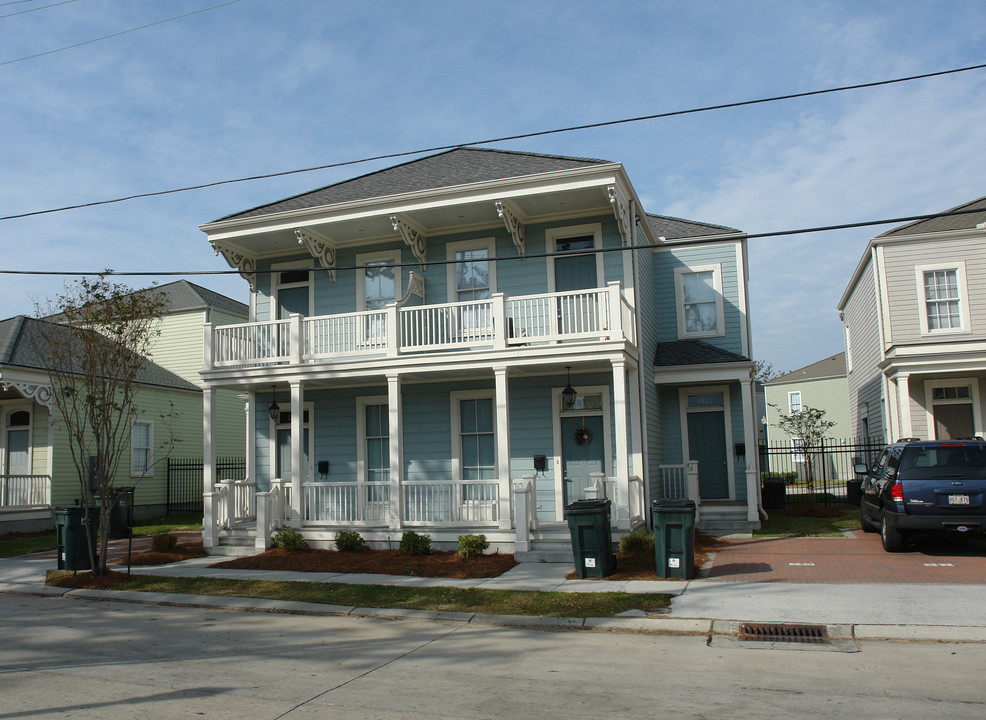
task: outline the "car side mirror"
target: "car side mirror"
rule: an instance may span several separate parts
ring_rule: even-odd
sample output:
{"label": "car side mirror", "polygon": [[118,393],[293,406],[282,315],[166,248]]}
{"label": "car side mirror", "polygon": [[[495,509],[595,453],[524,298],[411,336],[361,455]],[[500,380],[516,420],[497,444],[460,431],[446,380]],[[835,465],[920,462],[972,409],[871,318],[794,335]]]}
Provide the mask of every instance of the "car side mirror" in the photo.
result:
{"label": "car side mirror", "polygon": [[855,474],[867,474],[869,469],[865,463],[855,463],[853,467]]}

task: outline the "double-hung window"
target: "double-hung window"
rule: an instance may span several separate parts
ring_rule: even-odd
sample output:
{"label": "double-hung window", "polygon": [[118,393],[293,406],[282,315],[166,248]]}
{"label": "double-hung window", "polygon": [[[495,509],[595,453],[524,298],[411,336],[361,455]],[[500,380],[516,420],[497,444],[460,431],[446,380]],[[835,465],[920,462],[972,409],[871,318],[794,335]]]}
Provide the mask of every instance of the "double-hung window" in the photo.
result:
{"label": "double-hung window", "polygon": [[684,338],[721,336],[725,334],[722,290],[721,265],[710,265],[676,268],[675,273],[676,282],[675,287],[679,337]]}
{"label": "double-hung window", "polygon": [[[356,262],[359,267],[357,281],[357,299],[359,311],[381,311],[401,298],[401,274],[399,266],[401,259],[400,250],[362,254],[356,256]],[[367,342],[382,342],[386,336],[386,317],[382,314],[376,313],[366,317],[364,321],[362,341]]]}
{"label": "double-hung window", "polygon": [[800,413],[802,410],[802,406],[801,391],[792,391],[788,393],[789,415],[794,415]]}
{"label": "double-hung window", "polygon": [[133,424],[131,435],[131,477],[144,477],[151,474],[153,462],[153,426],[151,422],[139,420]]}
{"label": "double-hung window", "polygon": [[968,297],[966,288],[965,263],[959,262],[952,266],[917,266],[915,272],[919,303],[919,315],[922,335],[928,335],[945,333],[970,332]]}
{"label": "double-hung window", "polygon": [[449,302],[467,303],[457,309],[459,331],[464,334],[479,333],[490,329],[492,321],[490,304],[482,301],[489,300],[495,291],[496,281],[494,257],[494,239],[451,243],[447,246]]}

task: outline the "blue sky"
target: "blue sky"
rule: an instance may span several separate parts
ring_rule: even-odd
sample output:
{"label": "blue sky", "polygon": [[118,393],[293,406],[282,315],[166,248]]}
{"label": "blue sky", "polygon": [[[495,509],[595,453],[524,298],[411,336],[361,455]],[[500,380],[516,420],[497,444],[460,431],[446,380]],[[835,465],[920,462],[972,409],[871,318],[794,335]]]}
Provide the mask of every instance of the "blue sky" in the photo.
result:
{"label": "blue sky", "polygon": [[[0,216],[455,143],[923,73],[986,62],[986,4],[979,2],[616,2],[332,2],[313,0],[247,0],[58,53],[18,62],[11,60],[76,44],[217,5],[221,0],[76,1],[0,19]],[[648,211],[738,227],[752,233],[935,212],[986,194],[986,70],[901,85],[512,141],[492,147],[621,161]],[[0,222],[1,265],[5,269],[171,271],[229,269],[211,250],[197,226],[227,214],[393,164],[381,162]],[[842,351],[842,332],[835,307],[868,240],[886,227],[749,241],[754,356],[787,371]],[[65,278],[0,276],[0,317],[33,313],[33,301],[57,294]],[[245,301],[246,283],[234,276],[189,279]],[[50,5],[59,0],[0,1],[0,16]],[[132,278],[127,283],[142,287],[154,278]]]}

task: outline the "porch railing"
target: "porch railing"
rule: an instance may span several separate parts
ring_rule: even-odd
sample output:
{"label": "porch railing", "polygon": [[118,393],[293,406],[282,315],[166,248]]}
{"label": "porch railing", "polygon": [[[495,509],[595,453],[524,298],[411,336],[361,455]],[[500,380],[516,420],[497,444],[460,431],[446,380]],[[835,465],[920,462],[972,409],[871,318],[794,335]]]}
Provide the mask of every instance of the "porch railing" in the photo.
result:
{"label": "porch railing", "polygon": [[483,300],[426,305],[405,306],[391,305],[386,309],[306,318],[296,314],[289,319],[221,326],[205,325],[205,368],[234,367],[326,361],[339,357],[356,355],[395,356],[400,354],[488,347],[492,348],[593,339],[627,340],[635,345],[633,308],[623,294],[617,281],[603,288],[506,298],[502,293]]}
{"label": "porch railing", "polygon": [[0,507],[7,508],[42,508],[51,506],[51,475],[0,475]]}
{"label": "porch railing", "polygon": [[[645,509],[645,490],[643,480],[637,476],[630,476],[627,481],[627,502],[622,504],[619,479],[615,477],[603,477],[601,473],[589,475],[602,487],[605,497],[611,500],[611,522],[614,527],[625,529],[631,529],[646,522]],[[621,524],[620,512],[627,512]],[[626,527],[628,521],[630,528]]]}
{"label": "porch railing", "polygon": [[304,523],[309,524],[335,524],[385,526],[389,523],[390,501],[390,484],[386,482],[312,482],[304,484]]}
{"label": "porch railing", "polygon": [[277,529],[285,524],[287,517],[286,491],[282,482],[275,479],[272,483],[268,492],[256,492],[257,526],[256,546],[258,550],[267,550],[269,541]]}
{"label": "porch railing", "polygon": [[235,524],[256,519],[256,483],[249,480],[224,480],[217,485],[214,498],[217,509],[216,519],[219,527],[228,528]]}
{"label": "porch railing", "polygon": [[402,484],[403,500],[403,522],[408,525],[477,525],[494,524],[498,522],[498,483],[494,481],[463,481],[459,482],[411,482]]}
{"label": "porch railing", "polygon": [[687,499],[688,497],[685,465],[660,465],[659,470],[661,474],[663,491],[662,497],[668,499]]}

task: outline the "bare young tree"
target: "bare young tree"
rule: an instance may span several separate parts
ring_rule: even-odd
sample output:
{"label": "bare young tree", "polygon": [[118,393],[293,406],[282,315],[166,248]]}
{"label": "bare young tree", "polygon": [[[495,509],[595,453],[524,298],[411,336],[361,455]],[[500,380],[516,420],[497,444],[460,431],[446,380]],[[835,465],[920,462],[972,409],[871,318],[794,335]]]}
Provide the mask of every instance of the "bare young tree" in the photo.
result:
{"label": "bare young tree", "polygon": [[[139,412],[138,399],[141,373],[148,361],[147,356],[154,338],[159,334],[159,321],[164,301],[161,293],[154,291],[135,292],[127,286],[110,282],[107,270],[97,278],[84,277],[66,286],[65,291],[46,304],[35,306],[39,318],[36,348],[51,382],[53,403],[57,411],[54,419],[65,428],[74,465],[77,470],[84,514],[99,501],[98,558],[90,558],[94,574],[105,574],[111,511],[115,497],[113,482],[122,460],[129,448],[132,424]],[[168,438],[162,444],[168,452],[176,441],[173,431],[176,414],[172,408],[170,416],[163,416]],[[87,533],[94,531],[86,524]]]}
{"label": "bare young tree", "polygon": [[779,418],[776,426],[790,436],[801,449],[804,458],[806,486],[809,494],[813,497],[814,493],[814,467],[815,459],[821,448],[823,439],[829,431],[836,423],[823,419],[827,411],[804,405],[799,412],[788,414],[783,413],[777,405],[771,404],[778,412]]}

